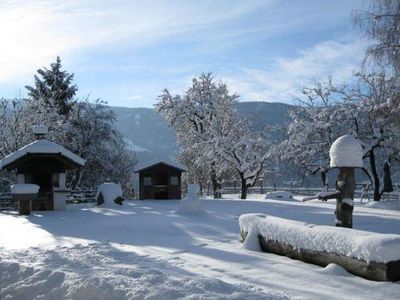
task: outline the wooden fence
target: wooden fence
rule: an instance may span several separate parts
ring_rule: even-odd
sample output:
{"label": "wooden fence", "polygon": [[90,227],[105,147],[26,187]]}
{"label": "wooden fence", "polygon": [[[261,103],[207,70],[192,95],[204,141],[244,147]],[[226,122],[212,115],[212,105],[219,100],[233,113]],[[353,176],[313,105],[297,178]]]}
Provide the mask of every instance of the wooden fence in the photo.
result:
{"label": "wooden fence", "polygon": [[16,208],[16,204],[12,197],[11,193],[0,193],[0,210],[15,210]]}
{"label": "wooden fence", "polygon": [[68,196],[67,194],[67,204],[71,204],[88,203],[95,203],[96,201],[96,191],[93,189],[88,189],[84,190],[76,190],[72,191]]}
{"label": "wooden fence", "polygon": [[[294,195],[298,195],[311,196],[316,195],[323,190],[320,186],[319,188],[313,187],[279,187],[258,185],[248,189],[248,194],[265,194],[269,192],[280,190],[291,192]],[[373,200],[373,188],[364,184],[356,184],[355,198],[360,198],[367,201],[369,200]],[[400,200],[400,187],[399,183],[394,185],[395,192],[391,193],[385,193],[382,195],[382,199],[387,200]],[[221,190],[222,190],[222,194],[236,194],[240,193],[240,186],[223,186]],[[211,191],[207,191],[207,195],[211,195]],[[334,191],[334,189],[330,189],[327,191]]]}
{"label": "wooden fence", "polygon": [[[265,194],[272,191],[281,190],[288,191],[295,195],[313,196],[322,191],[322,188],[306,187],[278,187],[257,185],[257,186],[249,188],[248,193],[251,194]],[[94,189],[88,189],[84,190],[73,190],[67,197],[67,204],[91,203],[95,203],[96,201],[95,197],[96,193]],[[11,193],[0,193],[0,210],[16,210],[16,204],[12,197]],[[373,200],[373,190],[369,187],[361,184],[357,184],[355,195],[356,198],[360,198],[364,201]],[[383,194],[383,200],[400,200],[399,185],[396,183],[395,188],[396,192],[388,194]],[[240,186],[222,186],[222,194],[236,194],[240,193]],[[207,195],[211,195],[210,191],[208,191]],[[329,190],[333,192],[333,189]]]}

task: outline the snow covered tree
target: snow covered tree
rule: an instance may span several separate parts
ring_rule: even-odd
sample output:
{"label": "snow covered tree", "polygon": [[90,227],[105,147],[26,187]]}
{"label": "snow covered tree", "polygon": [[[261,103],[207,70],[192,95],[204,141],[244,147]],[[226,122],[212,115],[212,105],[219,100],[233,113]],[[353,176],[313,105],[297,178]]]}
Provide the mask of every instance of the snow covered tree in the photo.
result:
{"label": "snow covered tree", "polygon": [[208,165],[215,198],[219,198],[221,195],[220,190],[221,186],[220,179],[220,175],[223,170],[213,151],[211,140],[213,139],[211,127],[214,123],[219,122],[225,116],[223,112],[237,102],[238,96],[234,94],[230,94],[227,87],[224,83],[214,81],[211,73],[207,74],[201,74],[199,77],[192,80],[192,86],[186,90],[182,97],[178,95],[173,97],[166,88],[159,97],[156,106],[156,111],[162,114],[167,122],[175,131],[179,145],[187,156],[196,157],[188,167],[193,168],[206,164]]}
{"label": "snow covered tree", "polygon": [[93,187],[107,180],[119,183],[126,191],[132,189],[131,183],[133,168],[136,162],[136,158],[135,154],[126,149],[126,145],[120,133],[114,128],[115,116],[112,110],[102,101],[98,99],[93,103],[89,102],[89,98],[76,103],[71,110],[65,137],[68,146],[87,161],[84,168],[73,173],[71,180],[71,187],[82,186]]}
{"label": "snow covered tree", "polygon": [[[188,168],[187,172],[183,173],[182,181],[187,185],[191,183],[196,182],[199,186],[200,194],[203,195],[208,189],[211,183],[210,180],[210,167],[208,163],[203,164],[198,164],[194,167]],[[185,166],[193,166],[193,162],[198,159],[198,153],[194,153],[194,151],[187,151],[185,152],[183,151],[178,154],[178,160],[182,162]]]}
{"label": "snow covered tree", "polygon": [[43,106],[47,111],[56,111],[59,115],[68,116],[74,104],[74,97],[78,89],[77,86],[72,83],[74,75],[62,69],[61,61],[60,57],[56,57],[56,62],[51,64],[49,69],[45,68],[37,70],[38,75],[34,75],[35,83],[34,81],[34,86],[24,86],[28,91],[28,97],[33,100],[35,104]]}
{"label": "snow covered tree", "polygon": [[344,134],[351,132],[351,122],[349,121],[347,109],[338,101],[337,94],[334,92],[335,88],[331,79],[325,82],[321,81],[315,83],[313,87],[302,89],[303,98],[298,99],[300,105],[294,110],[290,112],[291,123],[288,126],[286,139],[278,146],[271,149],[275,152],[275,156],[278,151],[281,160],[290,160],[302,168],[306,174],[315,174],[320,173],[323,186],[327,187],[327,178],[326,173],[329,167],[329,148],[335,139]]}
{"label": "snow covered tree", "polygon": [[29,112],[25,109],[24,102],[19,100],[13,100],[1,99],[0,102],[0,158],[1,158],[15,151],[24,145],[29,141],[32,134],[31,128],[26,127],[25,121],[29,115]]}
{"label": "snow covered tree", "polygon": [[369,168],[374,185],[374,201],[380,201],[382,193],[380,183],[380,170],[385,170],[386,176],[390,176],[390,162],[397,157],[400,149],[398,141],[400,137],[400,129],[398,120],[392,108],[388,103],[394,97],[398,97],[400,85],[398,77],[389,77],[382,71],[381,73],[363,74],[358,74],[358,84],[349,86],[345,88],[338,90],[344,97],[346,103],[347,111],[353,112],[354,129],[364,148],[364,158],[369,159]]}
{"label": "snow covered tree", "polygon": [[203,74],[198,78],[194,78],[192,86],[185,93],[183,97],[179,96],[172,97],[166,89],[159,99],[156,108],[158,112],[162,113],[167,121],[175,130],[179,144],[182,149],[180,157],[186,157],[185,161],[189,166],[189,170],[193,168],[191,175],[203,175],[204,171],[208,171],[210,176],[215,198],[220,197],[220,176],[230,170],[236,171],[241,182],[242,199],[246,198],[248,188],[254,185],[262,176],[264,163],[266,158],[263,139],[257,137],[251,132],[249,124],[239,116],[234,107],[239,95],[229,94],[226,84],[214,82],[211,74]]}
{"label": "snow covered tree", "polygon": [[264,165],[267,158],[267,152],[265,148],[266,144],[264,140],[253,133],[247,121],[241,118],[236,111],[232,111],[223,119],[224,124],[219,123],[217,128],[213,127],[215,131],[213,135],[214,139],[211,141],[215,152],[222,162],[227,164],[226,170],[231,168],[237,172],[241,183],[241,199],[247,199],[248,188],[254,186],[258,180],[262,178],[264,169]]}

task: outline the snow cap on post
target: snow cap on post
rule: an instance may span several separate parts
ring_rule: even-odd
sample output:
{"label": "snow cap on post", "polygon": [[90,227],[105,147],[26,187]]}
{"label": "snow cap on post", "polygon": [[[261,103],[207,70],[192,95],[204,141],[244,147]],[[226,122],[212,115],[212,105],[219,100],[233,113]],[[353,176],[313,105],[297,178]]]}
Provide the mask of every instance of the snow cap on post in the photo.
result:
{"label": "snow cap on post", "polygon": [[37,194],[39,190],[40,187],[38,185],[34,184],[15,184],[11,186],[11,193],[14,194]]}
{"label": "snow cap on post", "polygon": [[35,125],[31,127],[33,128],[32,129],[34,134],[37,138],[41,138],[45,136],[48,132],[48,127],[45,125]]}
{"label": "snow cap on post", "polygon": [[345,135],[338,138],[332,145],[329,152],[330,158],[330,167],[356,167],[363,168],[363,151],[360,142],[351,135]]}

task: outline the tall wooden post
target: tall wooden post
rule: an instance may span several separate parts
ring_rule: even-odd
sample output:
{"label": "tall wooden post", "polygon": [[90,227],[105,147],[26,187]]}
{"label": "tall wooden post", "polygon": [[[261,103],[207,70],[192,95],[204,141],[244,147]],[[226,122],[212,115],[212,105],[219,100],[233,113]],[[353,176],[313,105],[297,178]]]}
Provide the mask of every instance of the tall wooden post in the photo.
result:
{"label": "tall wooden post", "polygon": [[331,195],[336,197],[336,209],[335,211],[336,219],[335,225],[341,227],[353,228],[353,223],[352,218],[354,206],[354,194],[356,186],[355,177],[355,168],[363,168],[363,151],[360,143],[357,139],[350,135],[344,135],[335,140],[331,147],[329,152],[330,160],[330,167],[339,169],[339,174],[336,181],[336,191]]}
{"label": "tall wooden post", "polygon": [[354,193],[356,185],[355,182],[355,169],[352,167],[339,167],[339,174],[336,181],[336,189],[340,192],[337,198],[336,203],[336,211],[335,209],[336,220],[335,224],[339,227],[343,227],[352,228],[352,219],[354,203]]}

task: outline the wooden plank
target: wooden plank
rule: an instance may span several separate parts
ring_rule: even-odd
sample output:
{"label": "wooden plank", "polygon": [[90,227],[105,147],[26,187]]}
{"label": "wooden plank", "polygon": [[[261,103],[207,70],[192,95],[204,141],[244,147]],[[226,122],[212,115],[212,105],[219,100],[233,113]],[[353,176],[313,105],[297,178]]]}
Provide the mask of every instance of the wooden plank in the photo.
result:
{"label": "wooden plank", "polygon": [[[324,267],[331,263],[337,264],[345,269],[349,272],[356,275],[370,280],[381,281],[400,281],[400,260],[388,262],[389,263],[375,262],[368,262],[356,259],[356,258],[326,252],[303,249],[296,249],[291,245],[282,243],[275,240],[267,240],[262,235],[258,235],[261,249],[265,252],[268,252],[280,255],[310,263]],[[243,240],[247,237],[247,232],[240,232]]]}

